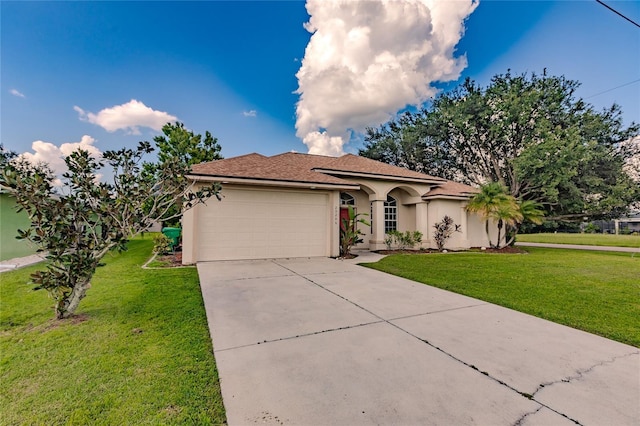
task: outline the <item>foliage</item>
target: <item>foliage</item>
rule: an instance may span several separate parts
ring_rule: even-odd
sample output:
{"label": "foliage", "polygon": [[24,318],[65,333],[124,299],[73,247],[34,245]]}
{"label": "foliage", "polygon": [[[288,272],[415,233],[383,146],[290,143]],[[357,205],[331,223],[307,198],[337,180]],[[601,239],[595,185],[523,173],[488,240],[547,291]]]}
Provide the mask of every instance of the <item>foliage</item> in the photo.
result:
{"label": "foliage", "polygon": [[409,249],[413,249],[416,244],[421,244],[423,235],[420,231],[408,231],[402,232],[395,230],[393,230],[388,232],[385,236],[384,241],[387,246],[389,250],[394,246],[401,250]]}
{"label": "foliage", "polygon": [[[507,194],[505,188],[499,182],[493,182],[481,187],[479,192],[470,200],[466,207],[467,211],[480,214],[485,222],[485,231],[491,247],[500,248],[501,244],[501,231],[505,222],[513,224],[520,218],[516,201],[514,197]],[[492,219],[497,222],[499,231],[496,244],[492,244],[489,228],[489,224]]]}
{"label": "foliage", "polygon": [[348,206],[348,219],[343,217],[340,230],[340,255],[343,257],[350,257],[353,246],[363,241],[361,237],[364,233],[358,228],[357,224],[362,224],[366,226],[370,226],[370,224],[364,217],[369,215],[365,213],[356,213],[354,208],[352,206]]}
{"label": "foliage", "polygon": [[[518,200],[514,197],[508,194],[505,188],[498,182],[493,182],[486,185],[481,186],[480,191],[469,202],[466,208],[469,212],[479,213],[485,221],[485,228],[490,247],[499,248],[510,245],[514,242],[521,225],[525,222],[529,222],[539,224],[543,223],[544,215],[539,203],[530,200],[526,201]],[[489,221],[494,221],[497,225],[498,232],[497,237],[497,241],[495,245],[491,242],[489,227]],[[502,231],[504,228],[504,237],[505,245],[501,244],[503,240]]]}
{"label": "foliage", "polygon": [[[205,131],[204,139],[201,134],[194,134],[194,132],[185,128],[183,123],[177,122],[174,124],[168,123],[163,126],[162,131],[163,135],[154,137],[154,141],[158,149],[158,159],[160,162],[177,161],[187,169],[194,164],[216,160],[224,158],[220,155],[221,147],[218,142],[218,139],[213,137],[209,131]],[[182,207],[180,201],[167,211],[166,218],[163,218],[163,226],[179,227]]]}
{"label": "foliage", "polygon": [[[112,249],[125,250],[128,239],[147,228],[153,220],[166,220],[172,218],[172,210],[178,202],[188,209],[214,196],[219,197],[220,185],[214,184],[196,189],[184,176],[190,171],[190,163],[182,145],[172,145],[176,150],[161,148],[159,162],[142,164],[143,157],[154,150],[149,142],[140,142],[136,149],[125,148],[104,153],[102,159],[93,158],[89,152],[79,149],[64,159],[69,171],[63,174],[62,189],[54,187],[57,178],[46,164],[32,164],[22,157],[3,154],[0,158],[0,184],[8,189],[15,198],[19,208],[27,213],[31,221],[31,228],[19,231],[18,238],[28,240],[47,253],[46,269],[32,273],[31,280],[35,289],[45,289],[54,300],[56,318],[64,318],[73,314],[91,286],[91,279],[102,258]],[[103,166],[109,166],[113,176],[112,182],[99,182],[97,177]]]}
{"label": "foliage", "polygon": [[37,292],[27,291],[24,283],[37,266],[2,273],[0,280],[0,343],[2,388],[0,402],[1,424],[11,425],[116,424],[121,425],[180,424],[218,425],[227,423],[196,269],[145,270],[140,268],[151,254],[152,238],[134,238],[130,243],[127,253],[111,253],[104,258],[105,266],[98,269],[94,277],[91,297],[85,299],[75,317],[59,321],[50,319],[48,309],[52,302]]}
{"label": "foliage", "polygon": [[164,234],[160,233],[153,236],[154,247],[153,248],[153,252],[159,254],[168,254],[171,250],[172,240]]}
{"label": "foliage", "polygon": [[591,233],[591,234],[595,233],[600,232],[600,228],[596,225],[592,223],[589,223],[585,226],[584,231],[586,233]]}
{"label": "foliage", "polygon": [[419,171],[479,186],[488,182],[500,182],[514,198],[542,203],[546,215],[556,219],[582,220],[584,216],[597,219],[623,215],[631,204],[640,200],[640,186],[629,177],[638,171],[626,170],[640,154],[640,144],[626,143],[640,133],[640,126],[634,123],[624,128],[620,106],[615,105],[600,112],[574,95],[580,83],[561,77],[531,74],[513,75],[509,72],[493,77],[486,89],[468,79],[455,90],[439,95],[432,104],[417,112],[408,112],[396,119],[375,129],[368,129],[364,148],[360,150],[360,155]]}
{"label": "foliage", "polygon": [[442,220],[434,225],[435,231],[433,235],[438,250],[442,252],[444,249],[447,240],[452,236],[454,232],[461,232],[461,225],[454,224],[453,220],[449,215],[445,215]]}
{"label": "foliage", "polygon": [[[573,250],[527,248],[528,254],[461,253],[454,256],[432,254],[424,256],[406,255],[393,255],[366,266],[450,291],[462,294],[622,342],[640,347],[640,306],[637,302],[640,289],[640,257],[628,253],[596,252]],[[517,263],[517,273],[513,272]]]}

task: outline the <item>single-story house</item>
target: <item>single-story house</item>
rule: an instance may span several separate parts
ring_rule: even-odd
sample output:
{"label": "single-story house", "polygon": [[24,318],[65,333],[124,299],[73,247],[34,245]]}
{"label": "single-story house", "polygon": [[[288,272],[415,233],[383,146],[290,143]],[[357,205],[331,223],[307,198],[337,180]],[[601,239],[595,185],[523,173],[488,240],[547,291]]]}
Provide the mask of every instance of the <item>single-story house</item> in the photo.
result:
{"label": "single-story house", "polygon": [[18,213],[17,208],[17,204],[14,197],[9,193],[7,189],[0,186],[0,261],[5,261],[10,259],[32,255],[36,253],[37,248],[26,240],[20,240],[16,239],[19,229],[26,230],[30,227],[31,222],[27,213],[23,211]]}
{"label": "single-story house", "polygon": [[247,155],[193,165],[189,178],[197,183],[222,182],[222,202],[212,199],[185,212],[183,219],[183,262],[188,264],[200,261],[320,256],[339,257],[339,233],[341,220],[350,205],[359,213],[366,213],[370,226],[359,224],[364,241],[354,249],[385,250],[385,234],[391,230],[423,232],[422,248],[436,248],[433,238],[434,225],[448,214],[461,229],[448,240],[446,247],[452,249],[489,246],[482,217],[465,211],[466,204],[477,190],[472,187],[350,154],[334,157],[294,153],[286,153],[268,157],[253,152]]}

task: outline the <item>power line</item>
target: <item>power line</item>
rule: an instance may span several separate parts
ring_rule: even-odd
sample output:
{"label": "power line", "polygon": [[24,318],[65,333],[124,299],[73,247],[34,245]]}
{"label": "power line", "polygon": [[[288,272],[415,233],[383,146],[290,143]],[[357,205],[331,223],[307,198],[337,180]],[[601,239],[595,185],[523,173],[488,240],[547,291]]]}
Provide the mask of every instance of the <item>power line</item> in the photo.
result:
{"label": "power line", "polygon": [[630,82],[617,86],[613,88],[609,89],[606,90],[584,98],[585,100],[591,98],[598,96],[602,94],[607,93],[620,88],[630,85],[637,82],[640,82],[640,78]]}
{"label": "power line", "polygon": [[595,1],[621,17],[630,22],[634,25],[640,28],[640,24],[639,24],[628,17],[619,12],[611,7],[600,0]]}

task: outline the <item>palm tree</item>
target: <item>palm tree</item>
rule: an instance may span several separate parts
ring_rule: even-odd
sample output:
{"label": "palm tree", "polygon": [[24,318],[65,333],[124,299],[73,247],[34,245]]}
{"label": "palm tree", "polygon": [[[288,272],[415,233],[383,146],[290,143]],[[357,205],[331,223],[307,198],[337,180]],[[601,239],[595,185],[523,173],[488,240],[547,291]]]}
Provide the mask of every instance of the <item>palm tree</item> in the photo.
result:
{"label": "palm tree", "polygon": [[[479,213],[485,221],[485,230],[489,241],[490,247],[500,248],[501,233],[504,225],[511,226],[523,219],[519,209],[517,201],[514,197],[508,194],[506,188],[498,182],[492,182],[481,187],[479,192],[470,200],[466,208],[468,212]],[[489,229],[489,219],[497,220],[498,230],[498,239],[496,245],[492,245]]]}
{"label": "palm tree", "polygon": [[[502,231],[503,227],[509,228],[517,226],[515,225],[521,222],[523,217],[518,204],[515,198],[507,194],[508,198],[496,205],[494,209],[490,212],[489,217],[497,222],[498,233],[496,247],[498,249],[502,248],[501,244],[502,238]],[[505,247],[506,245],[506,237],[507,233],[505,228]]]}
{"label": "palm tree", "polygon": [[514,241],[519,230],[521,224],[525,222],[531,222],[537,225],[543,224],[544,218],[544,212],[540,203],[534,201],[528,200],[518,201],[519,208],[522,218],[519,222],[512,226],[511,231],[511,237],[506,246],[511,245]]}

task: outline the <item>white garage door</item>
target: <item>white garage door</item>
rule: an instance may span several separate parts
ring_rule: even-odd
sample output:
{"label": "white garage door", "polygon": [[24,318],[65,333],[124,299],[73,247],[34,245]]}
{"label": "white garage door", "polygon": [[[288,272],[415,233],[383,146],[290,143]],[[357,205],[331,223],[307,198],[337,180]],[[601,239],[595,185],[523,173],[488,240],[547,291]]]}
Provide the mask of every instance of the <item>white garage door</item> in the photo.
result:
{"label": "white garage door", "polygon": [[198,261],[323,256],[329,256],[329,198],[327,193],[286,191],[250,190],[224,188],[222,201],[208,201],[207,206],[199,210],[197,222]]}

